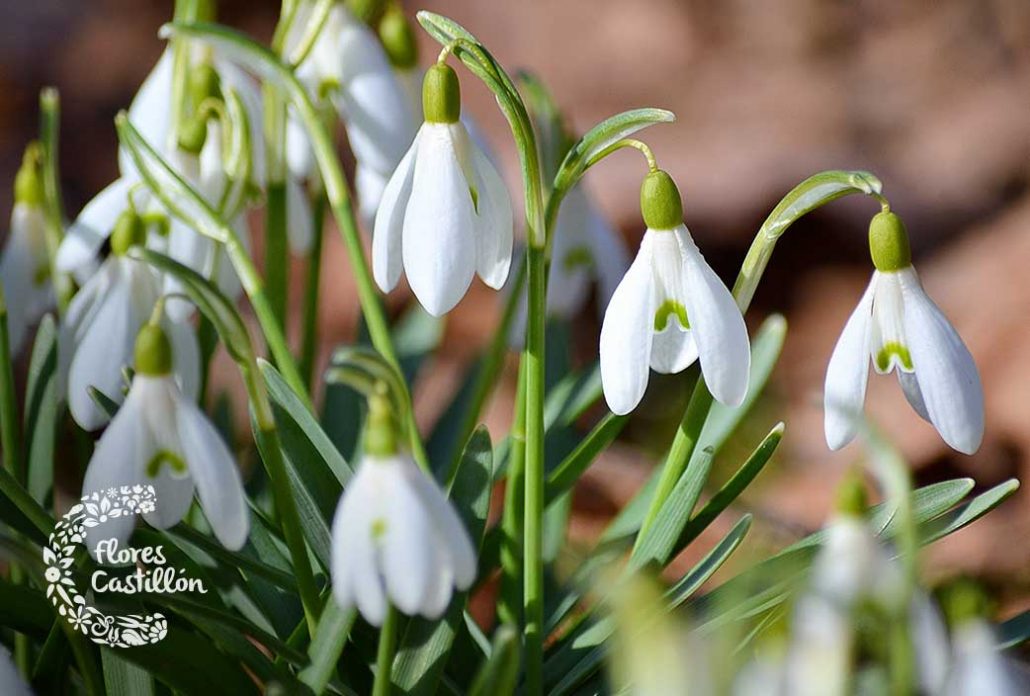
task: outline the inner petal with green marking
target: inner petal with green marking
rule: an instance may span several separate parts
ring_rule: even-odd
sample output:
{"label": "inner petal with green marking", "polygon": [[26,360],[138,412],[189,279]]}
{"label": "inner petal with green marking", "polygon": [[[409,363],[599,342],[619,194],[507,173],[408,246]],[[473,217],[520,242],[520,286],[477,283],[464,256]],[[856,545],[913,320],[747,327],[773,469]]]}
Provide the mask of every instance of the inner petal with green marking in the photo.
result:
{"label": "inner petal with green marking", "polygon": [[167,465],[172,471],[174,476],[185,476],[188,472],[188,468],[185,462],[175,453],[165,450],[161,450],[150,459],[145,468],[146,473],[149,478],[158,478],[162,465]]}
{"label": "inner petal with green marking", "polygon": [[667,299],[661,305],[655,313],[654,324],[655,331],[663,331],[667,326],[670,316],[674,316],[678,318],[680,324],[683,329],[690,329],[687,313],[683,304],[673,299]]}
{"label": "inner petal with green marking", "polygon": [[900,366],[901,369],[907,372],[912,372],[914,369],[910,353],[907,347],[898,341],[888,341],[880,348],[875,357],[875,362],[878,370],[885,373],[890,371],[895,366]]}

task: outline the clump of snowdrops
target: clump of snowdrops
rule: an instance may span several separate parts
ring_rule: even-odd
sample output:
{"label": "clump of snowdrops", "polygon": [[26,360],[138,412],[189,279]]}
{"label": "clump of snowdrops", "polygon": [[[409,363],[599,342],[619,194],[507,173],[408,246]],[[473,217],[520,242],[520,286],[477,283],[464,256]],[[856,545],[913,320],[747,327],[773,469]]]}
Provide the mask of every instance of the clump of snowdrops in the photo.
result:
{"label": "clump of snowdrops", "polygon": [[[818,172],[787,193],[759,230],[731,288],[712,271],[688,230],[681,192],[640,133],[675,116],[656,107],[625,110],[581,134],[569,131],[557,99],[532,75],[509,73],[474,36],[449,18],[425,12],[410,18],[394,0],[285,0],[270,47],[216,22],[211,0],[181,0],[161,35],[169,45],[117,122],[120,176],[70,220],[63,212],[57,165],[59,111],[56,91],[41,94],[42,129],[16,174],[11,228],[0,264],[5,310],[0,316],[0,545],[8,572],[0,582],[1,693],[550,693],[1018,694],[1019,670],[999,651],[1030,636],[1025,616],[994,626],[988,598],[973,583],[957,582],[934,593],[920,583],[919,550],[977,520],[1015,491],[1014,480],[971,497],[972,480],[952,480],[913,490],[905,464],[862,416],[868,374],[894,374],[913,408],[958,452],[973,454],[983,437],[983,396],[974,360],[913,269],[905,226],[872,173],[857,171]],[[828,448],[865,443],[824,530],[712,578],[740,546],[753,522],[735,502],[767,465],[785,433],[780,422],[756,443],[735,432],[760,396],[779,355],[787,327],[780,316],[743,318],[778,241],[798,218],[842,196],[870,197],[871,282],[844,327],[825,374],[825,432]],[[688,373],[688,405],[653,475],[590,549],[571,551],[566,543],[572,488],[615,439],[646,392],[651,373]],[[417,427],[411,393],[437,352],[447,315],[477,281],[501,292],[493,335],[430,430]],[[156,548],[210,591],[116,597],[84,589],[91,571],[104,563],[100,541]],[[316,363],[321,273],[323,242],[330,216],[343,240],[362,313],[354,342],[337,347],[326,369]],[[640,152],[642,241],[628,250],[589,198],[583,175],[623,148]],[[509,189],[461,99],[462,86],[475,80],[493,92],[519,158],[524,210],[515,214]],[[157,500],[114,515],[104,506],[65,557],[41,550],[79,494],[54,486],[58,470],[95,501],[150,486]],[[519,352],[516,410],[510,429],[492,435],[478,423],[512,346]],[[573,364],[568,327],[594,295],[603,317],[595,361]],[[129,648],[97,645],[118,614],[161,616],[155,639]],[[212,355],[221,346],[234,361],[245,389],[246,405],[212,392]],[[666,567],[725,514],[735,522],[685,575]],[[713,460],[732,439],[732,451],[752,450],[720,487],[708,486]],[[382,299],[405,279],[415,301],[392,317]],[[337,132],[343,130],[356,165],[349,180],[336,153]],[[418,56],[420,29],[440,44],[438,56]],[[250,224],[260,219],[265,258],[252,253]],[[303,268],[298,301],[289,302],[290,267]],[[245,407],[250,432],[237,432],[232,410]],[[15,388],[15,364],[29,366],[23,392]],[[866,495],[875,487],[883,500],[870,508]]]}

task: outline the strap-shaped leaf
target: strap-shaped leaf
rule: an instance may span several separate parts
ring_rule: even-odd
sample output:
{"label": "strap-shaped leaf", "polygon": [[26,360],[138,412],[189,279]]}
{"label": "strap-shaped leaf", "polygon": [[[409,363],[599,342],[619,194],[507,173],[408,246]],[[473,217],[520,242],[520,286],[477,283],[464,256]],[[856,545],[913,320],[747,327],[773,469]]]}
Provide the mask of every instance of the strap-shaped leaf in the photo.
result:
{"label": "strap-shaped leaf", "polygon": [[470,690],[470,696],[493,696],[497,694],[513,694],[517,683],[521,651],[520,635],[516,628],[510,625],[504,624],[495,633],[490,656],[477,674]]}
{"label": "strap-shaped leaf", "polygon": [[308,650],[310,664],[298,675],[301,682],[309,686],[314,693],[323,693],[334,673],[356,615],[355,608],[341,609],[330,596],[322,613],[315,636]]}
{"label": "strap-shaped leaf", "polygon": [[37,502],[43,503],[52,488],[58,400],[57,389],[57,331],[53,316],[48,314],[43,319],[37,331],[30,360],[25,398],[25,450],[27,458],[27,484],[29,492]]}

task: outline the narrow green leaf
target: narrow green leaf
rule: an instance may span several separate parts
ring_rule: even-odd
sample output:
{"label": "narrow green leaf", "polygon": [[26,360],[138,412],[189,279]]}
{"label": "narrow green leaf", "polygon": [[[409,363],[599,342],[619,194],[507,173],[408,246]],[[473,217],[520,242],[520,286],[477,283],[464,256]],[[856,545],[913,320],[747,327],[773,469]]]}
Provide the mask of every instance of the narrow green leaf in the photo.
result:
{"label": "narrow green leaf", "polygon": [[882,183],[871,172],[832,170],[818,173],[806,179],[800,183],[786,195],[768,216],[762,227],[767,237],[775,238],[783,234],[785,230],[799,218],[813,210],[837,199],[854,193],[871,194],[879,194],[882,190]]}
{"label": "narrow green leaf", "polygon": [[996,627],[999,649],[1008,649],[1021,645],[1030,639],[1030,610],[1027,610],[1003,622]]}
{"label": "narrow green leaf", "polygon": [[964,505],[936,520],[931,521],[919,530],[920,544],[927,545],[958,531],[979,519],[998,506],[1013,494],[1019,487],[1019,481],[1015,479],[1010,479],[977,496]]}
{"label": "narrow green leaf", "polygon": [[315,694],[322,693],[333,676],[339,659],[356,616],[354,608],[342,610],[330,596],[322,613],[315,636],[308,650],[310,664],[299,675],[300,681],[310,687]]}
{"label": "narrow green leaf", "polygon": [[87,389],[89,395],[93,400],[107,416],[109,418],[113,418],[118,412],[120,405],[113,399],[95,387],[89,386]]}
{"label": "narrow green leaf", "polygon": [[143,669],[125,660],[117,650],[102,647],[100,651],[106,692],[109,696],[148,696],[154,694],[154,686],[152,677]]}
{"label": "narrow green leaf", "polygon": [[507,624],[502,626],[496,631],[489,659],[485,662],[476,677],[469,692],[470,696],[491,696],[514,693],[518,678],[521,653],[520,635],[516,628]]}
{"label": "narrow green leaf", "polygon": [[57,330],[53,316],[48,314],[43,319],[37,331],[30,360],[25,398],[25,419],[24,430],[26,438],[27,468],[27,483],[29,492],[35,500],[43,504],[53,485],[54,456],[58,403],[56,379],[57,371]]}
{"label": "narrow green leaf", "polygon": [[[450,650],[461,624],[467,593],[457,593],[443,619],[435,622],[415,618],[409,623],[396,653],[392,674],[393,685],[407,694],[425,694],[434,692],[446,665]],[[464,450],[450,495],[477,548],[482,541],[492,487],[493,451],[486,427],[479,427],[473,434]]]}
{"label": "narrow green leaf", "polygon": [[697,591],[724,563],[740,544],[750,528],[752,521],[752,516],[748,514],[742,517],[731,530],[706,556],[665,594],[670,607],[679,607]]}
{"label": "narrow green leaf", "polygon": [[545,493],[545,504],[549,504],[563,493],[571,489],[583,473],[593,462],[599,454],[613,442],[628,420],[628,416],[619,416],[608,412],[601,420],[579,443],[575,450],[566,457],[548,476]]}

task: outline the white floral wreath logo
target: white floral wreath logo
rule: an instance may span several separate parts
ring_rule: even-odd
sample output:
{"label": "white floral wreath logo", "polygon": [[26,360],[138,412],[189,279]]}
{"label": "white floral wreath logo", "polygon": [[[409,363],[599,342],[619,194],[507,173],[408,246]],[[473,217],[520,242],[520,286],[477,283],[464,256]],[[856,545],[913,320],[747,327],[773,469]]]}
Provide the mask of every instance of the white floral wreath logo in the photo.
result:
{"label": "white floral wreath logo", "polygon": [[104,492],[87,495],[58,521],[43,554],[47,587],[46,595],[71,626],[99,644],[112,647],[132,647],[157,643],[167,635],[168,621],[162,614],[110,616],[90,605],[77,589],[71,571],[77,546],[84,543],[88,530],[110,519],[124,516],[151,513],[156,509],[156,493],[151,485],[135,485],[108,489]]}

